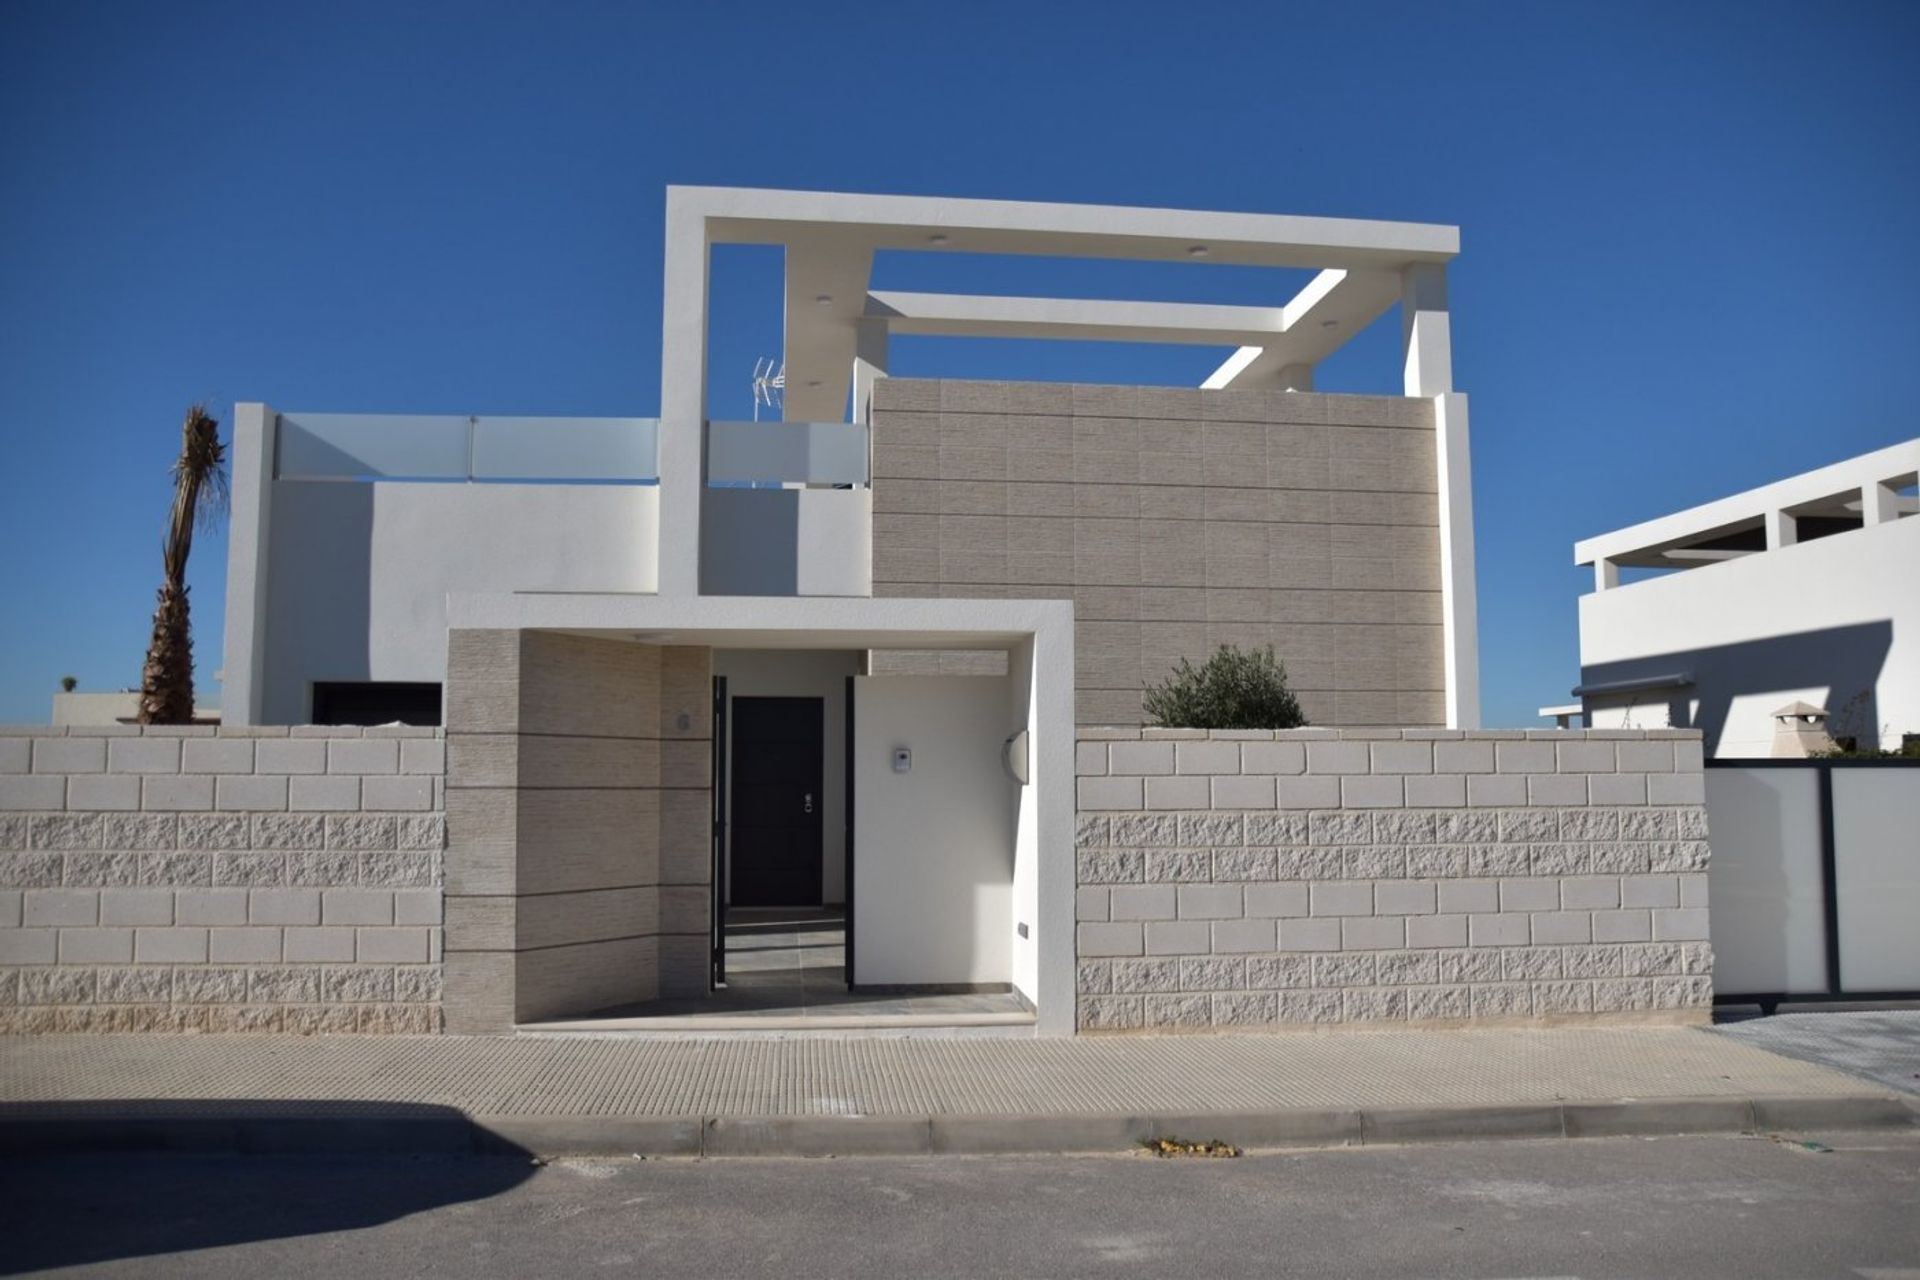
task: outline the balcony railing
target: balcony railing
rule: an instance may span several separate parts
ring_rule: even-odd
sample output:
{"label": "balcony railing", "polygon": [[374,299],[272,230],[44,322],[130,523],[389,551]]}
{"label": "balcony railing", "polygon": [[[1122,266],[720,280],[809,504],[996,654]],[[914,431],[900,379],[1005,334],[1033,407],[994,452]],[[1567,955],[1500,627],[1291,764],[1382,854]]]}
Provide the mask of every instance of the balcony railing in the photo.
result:
{"label": "balcony railing", "polygon": [[870,480],[868,428],[863,424],[796,422],[715,422],[707,424],[706,449],[708,485],[727,487],[810,485],[865,488]]}
{"label": "balcony railing", "polygon": [[278,420],[274,474],[282,480],[648,484],[658,483],[658,419],[409,415],[284,414]]}

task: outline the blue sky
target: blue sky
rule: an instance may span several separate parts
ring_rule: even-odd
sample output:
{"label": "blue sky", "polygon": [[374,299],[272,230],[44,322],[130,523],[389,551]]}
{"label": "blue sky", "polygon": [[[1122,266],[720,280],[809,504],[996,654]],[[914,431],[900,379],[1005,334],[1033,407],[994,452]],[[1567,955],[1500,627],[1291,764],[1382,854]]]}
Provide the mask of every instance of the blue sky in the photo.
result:
{"label": "blue sky", "polygon": [[[0,8],[0,418],[7,440],[0,501],[0,720],[42,720],[61,674],[97,689],[133,683],[144,651],[180,412],[194,398],[305,410],[650,415],[658,409],[662,189],[683,182],[1125,203],[1450,222],[1464,229],[1452,280],[1456,384],[1471,395],[1487,722],[1522,725],[1576,680],[1574,539],[1920,433],[1913,374],[1920,365],[1920,4],[1880,4],[883,4],[107,4],[11,0]],[[898,349],[895,372],[1199,382],[1216,352],[921,340]],[[772,263],[748,250],[717,264],[716,413],[743,412],[752,357],[779,344]],[[1123,296],[1171,288],[1160,269],[1026,265],[1020,290]],[[225,542],[199,539],[191,573],[202,682],[219,666]],[[1396,337],[1378,326],[1323,371],[1331,389],[1395,390]],[[886,262],[893,287],[999,287],[995,263],[957,280],[940,263]],[[1262,283],[1223,269],[1205,283],[1207,300],[1259,302]]]}

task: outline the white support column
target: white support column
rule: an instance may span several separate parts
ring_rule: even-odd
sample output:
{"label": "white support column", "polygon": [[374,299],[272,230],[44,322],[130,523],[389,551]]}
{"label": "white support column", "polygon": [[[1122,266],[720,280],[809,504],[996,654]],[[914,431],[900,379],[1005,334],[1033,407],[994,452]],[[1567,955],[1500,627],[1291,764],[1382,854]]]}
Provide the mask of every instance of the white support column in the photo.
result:
{"label": "white support column", "polygon": [[223,724],[251,725],[260,723],[264,704],[267,606],[270,587],[269,562],[271,509],[277,434],[277,415],[262,403],[236,403],[231,440],[231,467],[227,588],[223,645],[221,712]]}
{"label": "white support column", "polygon": [[1469,729],[1481,727],[1477,631],[1477,605],[1467,396],[1451,392],[1435,396],[1435,414],[1442,593],[1446,728]]}
{"label": "white support column", "polygon": [[855,322],[856,348],[852,371],[852,394],[851,421],[862,424],[870,422],[870,405],[873,386],[880,379],[888,375],[889,334],[885,319],[867,318]]}
{"label": "white support column", "polygon": [[1604,557],[1595,558],[1593,566],[1595,574],[1595,592],[1610,590],[1619,586],[1620,578],[1618,563]]}
{"label": "white support column", "polygon": [[1797,518],[1788,512],[1779,510],[1769,510],[1765,516],[1766,549],[1770,551],[1793,545],[1797,542]]}
{"label": "white support column", "polygon": [[1310,364],[1294,364],[1283,367],[1276,376],[1276,385],[1285,390],[1308,392],[1313,391],[1314,379],[1314,366]]}
{"label": "white support column", "polygon": [[666,245],[663,282],[662,367],[660,383],[661,415],[659,438],[659,529],[655,541],[659,556],[657,592],[660,596],[691,597],[699,593],[701,507],[706,481],[704,439],[708,344],[709,246],[705,218],[683,194],[669,187],[666,216]]}
{"label": "white support column", "polygon": [[1405,395],[1421,397],[1437,396],[1453,391],[1446,268],[1439,264],[1417,264],[1402,271],[1402,306]]}
{"label": "white support column", "polygon": [[1898,515],[1898,496],[1895,487],[1888,483],[1871,483],[1862,487],[1862,522],[1869,526],[1894,522]]}
{"label": "white support column", "polygon": [[1440,536],[1446,727],[1459,730],[1480,727],[1477,609],[1467,397],[1453,391],[1446,271],[1442,264],[1419,264],[1406,268],[1401,275],[1405,394],[1434,400]]}

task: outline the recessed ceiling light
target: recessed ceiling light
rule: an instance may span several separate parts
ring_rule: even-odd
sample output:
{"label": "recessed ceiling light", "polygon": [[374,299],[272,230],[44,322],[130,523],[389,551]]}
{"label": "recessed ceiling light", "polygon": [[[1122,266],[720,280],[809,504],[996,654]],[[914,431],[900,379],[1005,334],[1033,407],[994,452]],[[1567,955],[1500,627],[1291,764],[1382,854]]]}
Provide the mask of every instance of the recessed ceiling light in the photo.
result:
{"label": "recessed ceiling light", "polygon": [[831,304],[833,300],[832,295],[823,293],[816,296],[815,301],[817,305],[826,306]]}
{"label": "recessed ceiling light", "polygon": [[1188,248],[1187,252],[1190,257],[1199,258],[1203,258],[1208,256],[1210,252],[1209,246],[1204,245],[1193,245]]}
{"label": "recessed ceiling light", "polygon": [[935,233],[928,237],[929,243],[936,245],[944,245],[948,243],[949,237],[943,233]]}

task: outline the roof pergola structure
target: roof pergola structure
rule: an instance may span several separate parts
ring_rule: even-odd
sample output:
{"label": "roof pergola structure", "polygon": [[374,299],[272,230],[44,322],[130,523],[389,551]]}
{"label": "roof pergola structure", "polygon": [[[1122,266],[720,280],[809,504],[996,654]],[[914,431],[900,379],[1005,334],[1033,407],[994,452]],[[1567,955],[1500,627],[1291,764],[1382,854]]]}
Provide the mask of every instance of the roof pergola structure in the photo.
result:
{"label": "roof pergola structure", "polygon": [[[1402,311],[1405,395],[1436,399],[1449,726],[1478,726],[1478,691],[1466,405],[1453,390],[1446,266],[1460,251],[1456,226],[1367,220],[1009,201],[673,186],[667,196],[660,456],[662,527],[697,528],[703,478],[702,431],[706,415],[710,250],[715,243],[777,245],[785,249],[785,418],[795,421],[832,421],[863,420],[873,380],[886,374],[888,339],[895,334],[1192,344],[1235,348],[1202,387],[1312,390],[1315,366],[1398,303]],[[1292,297],[1259,306],[921,293],[872,289],[873,256],[881,249],[1312,269],[1318,273]],[[662,546],[658,585],[662,594],[698,594],[698,546]]]}

